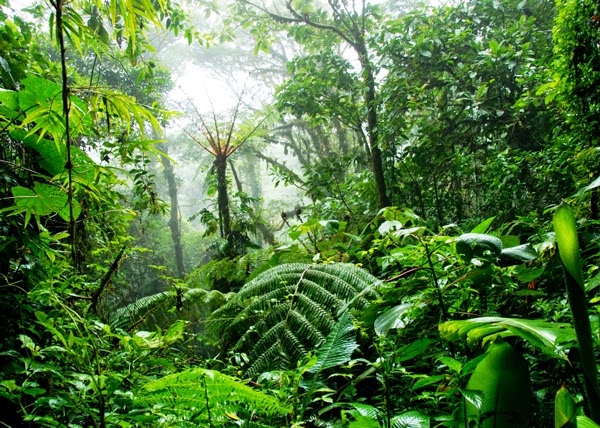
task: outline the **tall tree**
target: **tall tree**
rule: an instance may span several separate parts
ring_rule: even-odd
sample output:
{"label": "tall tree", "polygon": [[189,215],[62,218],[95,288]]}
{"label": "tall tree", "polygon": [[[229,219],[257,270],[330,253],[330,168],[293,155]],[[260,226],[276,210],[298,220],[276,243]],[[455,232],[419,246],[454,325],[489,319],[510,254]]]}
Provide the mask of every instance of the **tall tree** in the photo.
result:
{"label": "tall tree", "polygon": [[[539,179],[533,173],[538,155],[552,134],[549,112],[534,91],[543,81],[551,52],[550,37],[552,18],[552,2],[538,2],[532,10],[525,10],[516,2],[496,2],[484,0],[415,11],[388,23],[388,29],[382,33],[380,46],[382,59],[389,71],[382,86],[384,125],[381,130],[395,159],[393,195],[395,200],[405,201],[421,215],[440,225],[475,216],[501,215],[507,220],[540,207],[540,200],[531,196],[539,190]],[[504,203],[499,207],[496,198],[487,197],[490,187],[503,194]]]}
{"label": "tall tree", "polygon": [[[376,186],[378,198],[378,204],[380,208],[390,205],[385,176],[381,146],[378,115],[379,103],[376,84],[376,68],[368,44],[369,33],[375,25],[378,17],[377,7],[362,1],[345,2],[337,0],[329,0],[326,7],[322,7],[315,2],[298,2],[284,1],[276,3],[270,8],[248,0],[240,0],[239,4],[243,12],[259,22],[261,18],[266,18],[277,24],[282,24],[297,41],[314,50],[324,47],[319,46],[327,36],[333,36],[333,40],[327,40],[327,44],[344,42],[355,52],[360,68],[359,73],[361,81],[362,97],[361,105],[366,125],[367,151]],[[325,34],[326,37],[313,37],[315,32]],[[262,38],[258,41],[264,44],[266,38]],[[308,28],[315,31],[305,31]]]}

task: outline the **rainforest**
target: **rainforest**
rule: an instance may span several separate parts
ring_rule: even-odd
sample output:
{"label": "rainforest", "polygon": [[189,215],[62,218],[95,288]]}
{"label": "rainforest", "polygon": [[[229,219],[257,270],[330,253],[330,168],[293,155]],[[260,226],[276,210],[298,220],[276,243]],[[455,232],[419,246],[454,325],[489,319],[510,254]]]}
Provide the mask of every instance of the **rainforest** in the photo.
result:
{"label": "rainforest", "polygon": [[80,427],[425,428],[600,427],[600,4],[597,0],[9,0],[0,0],[0,410],[0,427]]}

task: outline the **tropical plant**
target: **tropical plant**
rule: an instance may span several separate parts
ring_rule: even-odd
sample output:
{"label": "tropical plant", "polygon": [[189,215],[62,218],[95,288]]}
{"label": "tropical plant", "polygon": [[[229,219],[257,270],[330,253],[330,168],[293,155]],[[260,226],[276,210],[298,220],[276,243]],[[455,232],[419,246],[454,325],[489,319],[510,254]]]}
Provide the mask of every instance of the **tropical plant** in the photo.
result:
{"label": "tropical plant", "polygon": [[224,124],[218,123],[216,114],[213,110],[213,124],[209,125],[200,112],[194,107],[196,114],[196,118],[199,122],[199,131],[204,138],[195,135],[191,132],[185,131],[199,146],[214,158],[212,170],[216,177],[216,186],[219,230],[221,238],[227,239],[230,244],[230,250],[229,255],[236,255],[236,238],[242,231],[233,234],[227,175],[228,163],[232,155],[249,140],[260,134],[262,124],[268,117],[264,117],[250,128],[242,126],[236,133],[236,124],[242,102],[241,94],[233,111],[230,123]]}
{"label": "tropical plant", "polygon": [[280,265],[263,272],[243,286],[236,296],[212,315],[208,325],[210,330],[226,334],[235,344],[233,349],[247,353],[250,360],[245,373],[255,375],[267,370],[292,368],[310,352],[323,344],[339,318],[349,309],[364,309],[377,295],[378,280],[367,272],[351,264],[333,264],[317,265],[295,263]]}
{"label": "tropical plant", "polygon": [[251,388],[239,380],[213,370],[193,368],[146,383],[134,401],[133,405],[141,415],[129,417],[131,421],[144,425],[153,424],[153,426],[172,426],[179,423],[183,426],[200,427],[239,426],[272,427],[276,421],[281,421],[290,416],[291,408],[281,403],[277,398]]}

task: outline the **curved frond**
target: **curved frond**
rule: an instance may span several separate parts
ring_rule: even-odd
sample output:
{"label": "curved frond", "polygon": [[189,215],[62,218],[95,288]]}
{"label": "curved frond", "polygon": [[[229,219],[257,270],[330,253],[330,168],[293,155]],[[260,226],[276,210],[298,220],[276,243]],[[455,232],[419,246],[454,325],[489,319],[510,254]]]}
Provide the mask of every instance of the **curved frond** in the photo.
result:
{"label": "curved frond", "polygon": [[179,290],[173,289],[145,297],[115,311],[109,320],[111,327],[126,330],[130,330],[141,325],[151,324],[163,326],[167,326],[179,319],[184,318],[183,313],[196,312],[199,307],[204,314],[203,318],[207,318],[213,309],[223,306],[234,293],[224,294],[217,290],[207,290],[199,288],[192,288],[180,287]]}
{"label": "curved frond", "polygon": [[[241,419],[250,418],[260,426],[260,421],[269,422],[273,419],[291,413],[291,408],[282,404],[279,399],[253,389],[234,378],[216,371],[199,368],[195,368],[167,376],[145,384],[136,398],[135,405],[140,408],[160,408],[163,415],[169,415],[175,425],[191,421],[191,426],[226,426],[231,426],[231,414]],[[252,413],[248,414],[250,408]]]}
{"label": "curved frond", "polygon": [[314,265],[298,263],[280,265],[263,272],[244,285],[235,298],[213,313],[207,327],[215,333],[238,337],[235,348],[247,354],[250,360],[248,375],[274,369],[290,369],[309,352],[322,346],[341,315],[349,308],[364,309],[377,295],[375,288],[380,282],[367,272],[351,264]]}

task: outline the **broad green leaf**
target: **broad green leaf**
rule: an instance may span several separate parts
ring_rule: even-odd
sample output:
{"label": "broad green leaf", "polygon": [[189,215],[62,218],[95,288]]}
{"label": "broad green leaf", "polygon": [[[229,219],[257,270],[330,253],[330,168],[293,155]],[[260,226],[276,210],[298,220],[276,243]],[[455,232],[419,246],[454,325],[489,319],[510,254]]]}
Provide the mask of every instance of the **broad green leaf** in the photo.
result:
{"label": "broad green leaf", "polygon": [[0,88],[0,103],[10,110],[16,111],[19,109],[18,94],[17,92],[4,89]]}
{"label": "broad green leaf", "polygon": [[486,232],[493,221],[496,217],[492,217],[488,218],[480,223],[474,228],[472,229],[470,233],[473,233],[482,234]]}
{"label": "broad green leaf", "polygon": [[423,338],[417,340],[402,347],[397,351],[396,361],[400,362],[412,359],[424,353],[428,348],[431,344],[436,342],[435,340],[427,338]]}
{"label": "broad green leaf", "polygon": [[375,407],[366,404],[353,402],[354,403],[350,403],[351,406],[355,408],[360,415],[377,420],[381,413],[381,411]]}
{"label": "broad green leaf", "polygon": [[553,223],[560,256],[563,263],[568,272],[583,290],[584,284],[582,270],[576,224],[573,209],[568,205],[563,203],[557,210],[553,217]]}
{"label": "broad green leaf", "polygon": [[524,264],[521,265],[514,268],[513,275],[520,281],[525,282],[529,282],[534,280],[538,278],[544,272],[545,268],[544,266],[538,268],[534,267],[528,267]]}
{"label": "broad green leaf", "polygon": [[65,170],[66,158],[66,153],[60,151],[61,146],[64,148],[63,144],[57,144],[53,141],[39,138],[35,135],[28,135],[26,131],[22,130],[15,130],[9,133],[11,137],[22,142],[25,146],[35,150],[41,155],[39,162],[42,167],[52,176],[56,176]]}
{"label": "broad green leaf", "polygon": [[420,379],[411,386],[411,390],[416,390],[423,387],[433,384],[438,384],[447,378],[445,374],[440,374],[442,375],[428,376]]}
{"label": "broad green leaf", "polygon": [[307,371],[313,373],[319,373],[323,370],[340,365],[350,360],[352,353],[358,346],[355,336],[355,329],[352,322],[352,318],[347,311],[338,321],[322,345],[317,349],[316,354],[318,358],[316,364]]}
{"label": "broad green leaf", "polygon": [[410,411],[396,416],[391,419],[390,424],[392,428],[430,428],[430,417],[418,411]]}
{"label": "broad green leaf", "polygon": [[470,345],[481,341],[485,343],[497,336],[518,336],[551,356],[568,360],[564,349],[575,341],[575,332],[569,324],[563,323],[552,323],[539,320],[532,320],[496,317],[481,317],[465,320],[449,321],[440,325],[439,329],[441,337],[447,340],[454,341],[465,338]]}
{"label": "broad green leaf", "polygon": [[384,222],[379,226],[378,230],[381,235],[385,235],[395,230],[398,230],[402,228],[402,224],[400,221],[394,220],[389,220]]}
{"label": "broad green leaf", "polygon": [[584,194],[590,190],[592,190],[600,186],[600,177],[597,177],[597,178],[590,183],[590,184],[583,188],[578,191],[575,196],[580,196]]}
{"label": "broad green leaf", "polygon": [[22,347],[28,349],[32,352],[34,352],[38,350],[38,348],[30,337],[26,335],[22,334],[18,335],[19,339],[22,343]]}
{"label": "broad green leaf", "polygon": [[462,363],[459,361],[455,359],[450,357],[443,356],[438,359],[441,363],[445,365],[451,370],[457,373],[458,375],[461,371],[462,367]]}
{"label": "broad green leaf", "polygon": [[472,405],[476,410],[481,410],[483,403],[484,397],[482,391],[476,391],[465,389],[460,389],[460,392],[464,399]]}
{"label": "broad green leaf", "polygon": [[[42,183],[36,182],[33,189],[17,186],[11,189],[15,200],[15,204],[19,211],[26,213],[26,224],[31,215],[40,216],[47,216],[56,213],[60,215],[65,221],[69,221],[70,213],[67,194],[58,187]],[[73,199],[73,212],[75,219],[80,215],[81,208],[78,202]]]}
{"label": "broad green leaf", "polygon": [[254,390],[237,379],[216,371],[199,368],[193,368],[146,383],[136,396],[136,401],[140,406],[151,407],[159,404],[163,408],[178,412],[182,417],[196,415],[198,426],[209,426],[206,412],[207,404],[214,419],[225,415],[225,410],[231,413],[239,410],[251,408],[256,414],[265,417],[290,413],[291,409],[279,400],[260,391]]}
{"label": "broad green leaf", "polygon": [[481,428],[504,427],[528,427],[529,420],[530,383],[527,362],[511,345],[499,338],[489,348],[484,359],[479,363],[469,380],[466,389],[472,391],[481,391],[483,395],[483,402],[480,409],[475,406],[468,400],[465,404],[465,408],[468,420],[479,419]]}
{"label": "broad green leaf", "polygon": [[404,303],[396,306],[386,311],[375,320],[374,327],[375,331],[378,336],[386,336],[390,329],[405,328],[404,315],[414,307],[414,303]]}
{"label": "broad green leaf", "polygon": [[596,424],[593,420],[588,417],[584,415],[580,415],[576,417],[577,423],[577,427],[580,428],[600,428],[600,425]]}
{"label": "broad green leaf", "polygon": [[355,412],[346,412],[353,416],[355,420],[350,422],[348,426],[350,428],[380,428],[380,425],[377,419],[374,419],[370,417],[364,416]]}
{"label": "broad green leaf", "polygon": [[518,236],[510,235],[503,235],[505,236],[500,236],[499,238],[502,242],[504,250],[512,247],[516,247],[520,245],[520,239]]}
{"label": "broad green leaf", "polygon": [[518,264],[534,260],[539,256],[531,244],[524,244],[517,246],[503,249],[500,254],[500,263],[502,266]]}
{"label": "broad green leaf", "polygon": [[558,391],[555,397],[555,428],[573,428],[577,427],[576,416],[576,407],[574,399],[568,391],[564,383],[563,384]]}
{"label": "broad green leaf", "polygon": [[61,97],[62,89],[61,85],[43,78],[33,76],[29,76],[21,81],[23,88],[19,93],[19,105],[21,109],[25,111],[33,107],[43,104],[54,104],[58,110],[62,112],[62,99]]}

